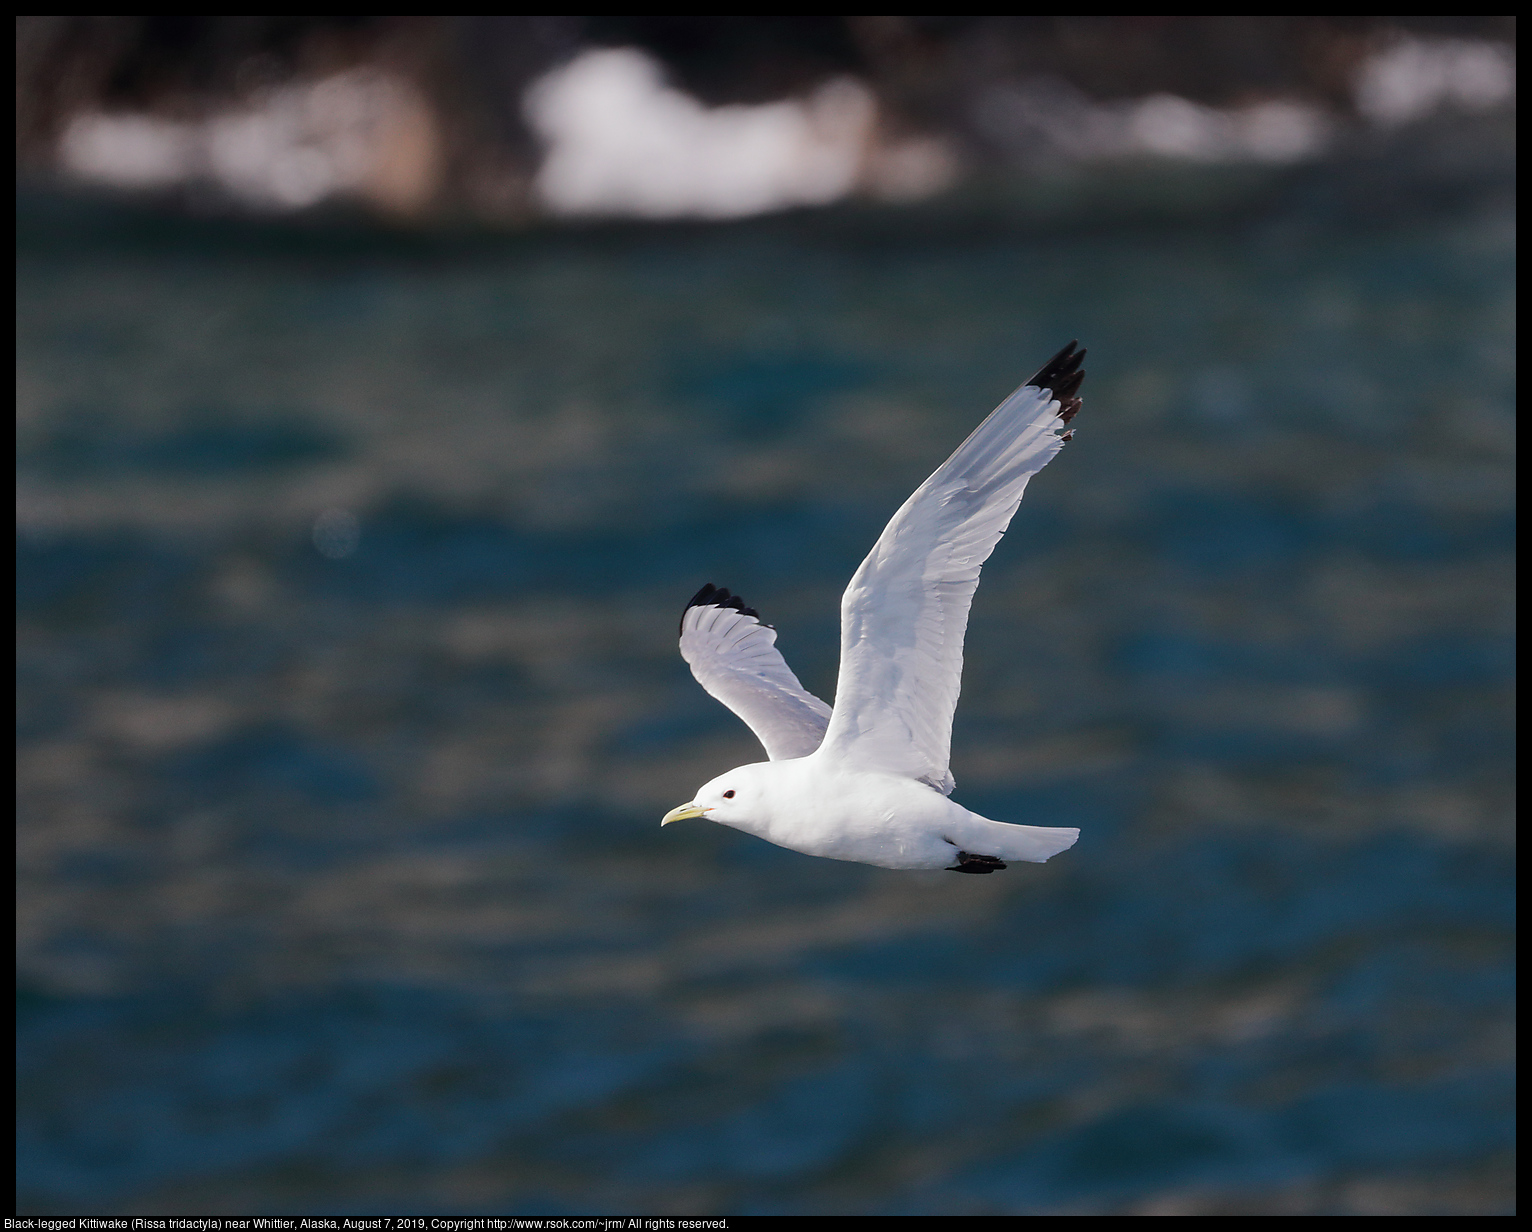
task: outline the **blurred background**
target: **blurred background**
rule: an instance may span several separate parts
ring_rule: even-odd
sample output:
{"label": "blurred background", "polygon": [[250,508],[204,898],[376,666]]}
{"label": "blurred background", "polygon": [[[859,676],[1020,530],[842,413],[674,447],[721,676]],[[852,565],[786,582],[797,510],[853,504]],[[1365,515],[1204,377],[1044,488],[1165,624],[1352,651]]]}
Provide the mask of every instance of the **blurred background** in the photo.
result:
{"label": "blurred background", "polygon": [[[18,28],[19,1207],[23,1213],[426,1214],[1511,1214],[1511,720],[1514,27],[1509,18],[29,17]],[[1091,350],[1076,442],[1034,482],[976,597],[953,747],[958,800],[989,816],[1083,830],[1065,856],[983,879],[815,861],[717,826],[657,822],[716,772],[760,755],[747,730],[696,686],[674,648],[678,611],[704,581],[732,588],[763,612],[808,688],[833,694],[839,592],[891,512],[1001,398],[1071,337]]]}

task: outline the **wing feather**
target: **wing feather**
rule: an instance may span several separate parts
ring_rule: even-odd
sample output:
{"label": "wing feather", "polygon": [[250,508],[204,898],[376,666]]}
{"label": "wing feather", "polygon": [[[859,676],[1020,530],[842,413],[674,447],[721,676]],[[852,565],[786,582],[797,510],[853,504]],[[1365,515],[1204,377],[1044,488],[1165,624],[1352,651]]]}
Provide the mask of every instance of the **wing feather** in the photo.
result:
{"label": "wing feather", "polygon": [[776,630],[760,621],[758,613],[726,590],[705,585],[685,608],[680,624],[680,651],[702,688],[739,716],[761,741],[771,761],[805,756],[819,748],[832,708],[805,690],[775,645]]}
{"label": "wing feather", "polygon": [[1072,434],[1065,427],[1079,408],[1080,362],[1085,355],[1071,343],[993,412],[894,515],[843,595],[841,657],[834,710],[821,747],[857,767],[905,775],[949,794],[954,784],[949,768],[952,717],[960,690],[963,642],[971,602],[982,567],[1017,510],[1028,480],[1059,452]]}

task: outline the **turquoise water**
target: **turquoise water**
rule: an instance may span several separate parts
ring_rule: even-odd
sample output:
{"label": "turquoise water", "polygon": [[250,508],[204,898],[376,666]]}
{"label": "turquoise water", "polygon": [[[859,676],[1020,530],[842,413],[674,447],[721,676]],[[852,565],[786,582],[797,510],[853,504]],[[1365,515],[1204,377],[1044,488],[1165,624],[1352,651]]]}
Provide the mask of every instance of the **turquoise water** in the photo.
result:
{"label": "turquoise water", "polygon": [[[715,228],[604,228],[493,239],[168,219],[54,197],[24,197],[20,254],[20,1207],[31,1213],[1507,1213],[1511,1208],[1511,217],[1473,193],[1377,216],[1296,191],[1173,216],[838,211]],[[693,683],[673,644],[679,607],[705,581],[731,587],[764,613],[808,687],[833,692],[838,593],[892,510],[1003,395],[1070,337],[1091,349],[1076,442],[1033,484],[976,597],[953,747],[958,799],[988,816],[1083,830],[1070,853],[988,878],[901,873],[810,859],[718,827],[657,823],[714,773],[757,756],[747,731]]]}

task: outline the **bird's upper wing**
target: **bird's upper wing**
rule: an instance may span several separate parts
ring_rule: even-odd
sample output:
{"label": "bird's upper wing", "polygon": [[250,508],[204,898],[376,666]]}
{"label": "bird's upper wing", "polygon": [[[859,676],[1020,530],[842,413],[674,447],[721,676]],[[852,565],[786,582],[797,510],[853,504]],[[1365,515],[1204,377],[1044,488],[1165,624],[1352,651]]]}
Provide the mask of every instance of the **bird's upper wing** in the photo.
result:
{"label": "bird's upper wing", "polygon": [[820,745],[832,708],[804,689],[775,646],[776,630],[762,623],[756,610],[744,606],[740,598],[710,584],[703,587],[684,610],[680,625],[680,651],[703,688],[742,719],[761,741],[771,761],[806,756]]}
{"label": "bird's upper wing", "polygon": [[907,775],[948,794],[953,786],[949,762],[952,717],[959,694],[963,643],[970,605],[983,565],[1014,515],[1030,478],[1058,453],[1071,434],[1065,427],[1079,408],[1080,363],[1085,354],[1072,342],[993,412],[895,514],[842,596],[841,659],[833,714],[822,744],[825,753],[860,768]]}

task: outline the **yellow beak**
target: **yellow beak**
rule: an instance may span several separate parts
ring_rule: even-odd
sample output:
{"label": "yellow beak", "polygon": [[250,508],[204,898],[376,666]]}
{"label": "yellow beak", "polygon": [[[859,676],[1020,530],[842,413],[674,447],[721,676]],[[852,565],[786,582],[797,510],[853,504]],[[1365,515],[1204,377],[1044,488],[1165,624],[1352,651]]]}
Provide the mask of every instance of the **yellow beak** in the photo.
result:
{"label": "yellow beak", "polygon": [[661,823],[662,827],[672,822],[702,816],[709,810],[694,803],[689,803],[671,810],[662,819]]}

